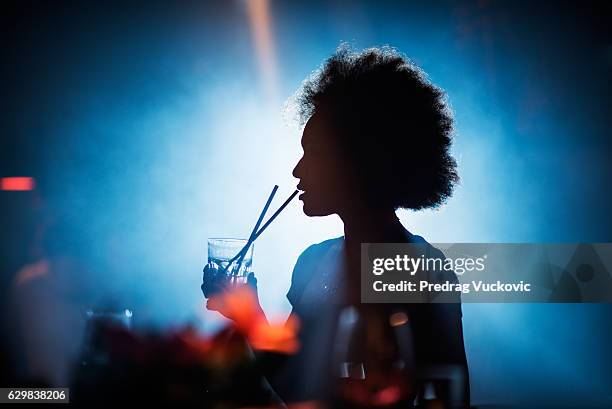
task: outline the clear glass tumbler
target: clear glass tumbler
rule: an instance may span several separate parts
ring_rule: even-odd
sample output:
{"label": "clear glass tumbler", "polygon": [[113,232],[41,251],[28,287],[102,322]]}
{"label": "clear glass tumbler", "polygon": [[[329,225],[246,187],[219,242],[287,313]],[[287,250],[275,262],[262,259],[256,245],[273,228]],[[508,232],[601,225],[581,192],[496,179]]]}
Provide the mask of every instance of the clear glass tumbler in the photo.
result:
{"label": "clear glass tumbler", "polygon": [[210,238],[208,241],[208,266],[218,270],[218,274],[224,272],[231,284],[246,283],[247,276],[251,272],[251,268],[253,259],[253,243],[249,248],[244,257],[241,264],[238,265],[239,258],[233,261],[230,266],[229,261],[236,256],[247,243],[247,239],[225,238]]}

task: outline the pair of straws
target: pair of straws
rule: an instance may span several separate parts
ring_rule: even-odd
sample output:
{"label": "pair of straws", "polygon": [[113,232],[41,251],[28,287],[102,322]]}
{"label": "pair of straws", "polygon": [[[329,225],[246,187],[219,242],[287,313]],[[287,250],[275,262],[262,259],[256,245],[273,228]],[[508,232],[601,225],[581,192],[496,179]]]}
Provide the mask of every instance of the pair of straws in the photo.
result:
{"label": "pair of straws", "polygon": [[250,246],[274,220],[284,209],[299,192],[299,190],[295,190],[274,213],[261,228],[259,227],[278,189],[278,185],[275,185],[267,200],[267,201],[246,243],[240,251],[231,259],[229,261],[222,273],[226,274],[228,268],[232,265],[234,261],[238,260],[237,267],[233,269],[233,275],[237,274],[247,253]]}

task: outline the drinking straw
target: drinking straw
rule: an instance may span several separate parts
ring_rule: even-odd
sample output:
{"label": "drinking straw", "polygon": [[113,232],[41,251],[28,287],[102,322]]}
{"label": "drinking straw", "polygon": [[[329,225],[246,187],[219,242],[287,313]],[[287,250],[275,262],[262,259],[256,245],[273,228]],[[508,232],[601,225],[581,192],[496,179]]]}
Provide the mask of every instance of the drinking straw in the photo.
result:
{"label": "drinking straw", "polygon": [[237,266],[233,272],[234,275],[237,274],[247,253],[250,246],[254,240],[254,237],[276,193],[278,189],[278,185],[274,185],[272,192],[271,192],[263,209],[260,214],[258,219],[249,237],[245,246],[247,249],[243,252],[241,249],[239,260],[238,258]]}
{"label": "drinking straw", "polygon": [[[227,265],[223,272],[224,274],[229,267],[234,261],[240,257],[245,255],[249,247],[263,232],[291,201],[299,192],[299,190],[295,190],[289,197],[268,220],[255,234],[251,236],[245,245],[233,258],[229,260]],[[266,211],[262,211],[261,219],[263,219],[263,215]],[[273,188],[273,193],[277,192],[276,191],[276,185],[274,190]],[[268,201],[271,201],[270,197]],[[265,207],[264,210],[268,210]],[[273,196],[273,194],[270,195]]]}
{"label": "drinking straw", "polygon": [[253,241],[257,239],[263,232],[291,201],[299,192],[299,190],[295,190],[288,198],[261,228],[255,235],[253,238]]}

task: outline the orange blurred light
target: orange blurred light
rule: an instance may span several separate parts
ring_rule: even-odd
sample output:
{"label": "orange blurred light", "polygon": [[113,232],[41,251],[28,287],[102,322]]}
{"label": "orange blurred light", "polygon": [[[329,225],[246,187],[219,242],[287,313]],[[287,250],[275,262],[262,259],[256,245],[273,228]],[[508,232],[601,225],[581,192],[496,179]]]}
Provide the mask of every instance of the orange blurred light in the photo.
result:
{"label": "orange blurred light", "polygon": [[49,264],[47,260],[42,260],[32,264],[28,264],[18,271],[15,277],[14,281],[17,286],[21,286],[34,279],[47,275],[49,272]]}
{"label": "orange blurred light", "polygon": [[299,343],[296,335],[299,327],[298,319],[294,316],[290,316],[286,324],[269,324],[264,321],[259,321],[252,329],[248,335],[250,343],[255,349],[290,354],[296,353],[299,348]]}
{"label": "orange blurred light", "polygon": [[29,191],[34,189],[35,185],[34,178],[30,177],[5,177],[0,179],[0,190],[7,191]]}
{"label": "orange blurred light", "polygon": [[403,312],[399,312],[392,314],[389,318],[389,322],[392,327],[395,327],[403,325],[407,323],[408,321],[408,315]]}
{"label": "orange blurred light", "polygon": [[276,81],[277,77],[276,60],[273,43],[271,27],[270,6],[269,0],[247,0],[247,5],[250,24],[254,41],[256,54],[265,88],[271,97],[274,97],[276,93]]}
{"label": "orange blurred light", "polygon": [[255,292],[246,286],[230,289],[208,299],[207,308],[211,310],[223,311],[223,315],[233,320],[238,330],[247,336],[250,343],[255,349],[290,354],[297,352],[299,345],[297,335],[299,328],[299,319],[294,316],[290,316],[286,323],[268,323],[260,308]]}
{"label": "orange blurred light", "polygon": [[398,385],[391,385],[379,391],[375,395],[373,400],[375,405],[383,406],[390,405],[399,401],[402,396],[402,392]]}

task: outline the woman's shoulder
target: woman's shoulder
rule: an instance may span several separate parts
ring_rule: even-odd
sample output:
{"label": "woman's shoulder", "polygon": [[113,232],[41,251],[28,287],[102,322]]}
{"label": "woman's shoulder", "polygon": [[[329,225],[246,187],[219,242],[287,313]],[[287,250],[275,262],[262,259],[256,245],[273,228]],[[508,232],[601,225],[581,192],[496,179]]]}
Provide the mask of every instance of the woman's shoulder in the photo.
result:
{"label": "woman's shoulder", "polygon": [[297,260],[292,274],[291,285],[287,297],[291,303],[293,305],[311,278],[312,274],[316,267],[331,249],[343,242],[343,236],[329,239],[310,245],[301,253]]}
{"label": "woman's shoulder", "polygon": [[313,244],[307,247],[300,255],[298,259],[302,259],[305,261],[313,258],[317,259],[321,256],[327,253],[331,248],[342,243],[344,236],[339,236],[341,237],[331,238],[318,243]]}
{"label": "woman's shoulder", "polygon": [[436,247],[431,244],[421,236],[413,234],[407,231],[407,243],[414,244],[421,244],[425,246],[427,255],[434,258],[443,258],[445,257],[442,251]]}

